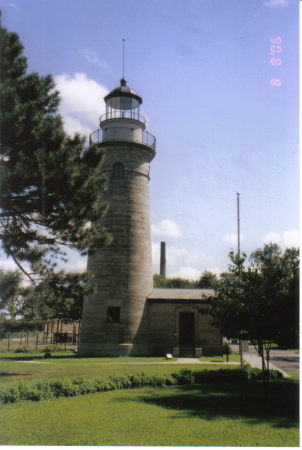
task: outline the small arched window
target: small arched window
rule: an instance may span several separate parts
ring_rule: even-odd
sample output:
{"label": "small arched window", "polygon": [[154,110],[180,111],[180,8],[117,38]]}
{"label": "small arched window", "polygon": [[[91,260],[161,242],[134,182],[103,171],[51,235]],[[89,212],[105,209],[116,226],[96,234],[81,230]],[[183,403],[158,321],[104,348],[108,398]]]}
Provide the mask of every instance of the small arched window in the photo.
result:
{"label": "small arched window", "polygon": [[113,177],[124,177],[124,165],[122,163],[118,162],[113,165]]}

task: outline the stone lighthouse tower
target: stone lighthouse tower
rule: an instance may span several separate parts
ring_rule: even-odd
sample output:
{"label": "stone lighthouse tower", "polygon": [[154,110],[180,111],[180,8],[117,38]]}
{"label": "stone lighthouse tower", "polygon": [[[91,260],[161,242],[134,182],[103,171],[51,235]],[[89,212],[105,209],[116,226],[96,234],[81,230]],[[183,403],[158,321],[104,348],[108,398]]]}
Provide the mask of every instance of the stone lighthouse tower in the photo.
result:
{"label": "stone lighthouse tower", "polygon": [[94,292],[85,298],[84,303],[79,348],[79,355],[119,355],[148,353],[148,326],[146,318],[146,298],[151,293],[153,286],[151,246],[149,185],[150,162],[155,157],[155,137],[146,131],[145,119],[140,113],[142,98],[127,86],[126,80],[122,78],[119,86],[113,90],[104,98],[106,105],[106,112],[100,119],[100,129],[91,134],[91,142],[97,142],[102,148],[104,156],[100,169],[108,178],[108,188],[103,199],[108,203],[108,210],[101,220],[107,230],[112,233],[113,239],[109,247],[96,249],[94,253],[88,256],[88,270],[94,274]]}

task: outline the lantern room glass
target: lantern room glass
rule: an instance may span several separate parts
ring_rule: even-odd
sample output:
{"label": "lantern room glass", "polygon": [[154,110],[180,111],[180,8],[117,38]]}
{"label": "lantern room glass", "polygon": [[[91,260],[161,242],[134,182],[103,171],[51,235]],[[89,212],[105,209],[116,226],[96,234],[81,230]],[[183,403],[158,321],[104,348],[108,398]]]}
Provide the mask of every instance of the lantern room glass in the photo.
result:
{"label": "lantern room glass", "polygon": [[135,98],[131,96],[127,96],[119,95],[111,98],[107,100],[106,105],[106,119],[121,118],[128,118],[138,120],[140,120],[140,102]]}
{"label": "lantern room glass", "polygon": [[139,101],[135,98],[131,96],[127,96],[121,95],[120,96],[112,97],[106,102],[106,108],[108,108],[122,110],[138,109],[139,107]]}

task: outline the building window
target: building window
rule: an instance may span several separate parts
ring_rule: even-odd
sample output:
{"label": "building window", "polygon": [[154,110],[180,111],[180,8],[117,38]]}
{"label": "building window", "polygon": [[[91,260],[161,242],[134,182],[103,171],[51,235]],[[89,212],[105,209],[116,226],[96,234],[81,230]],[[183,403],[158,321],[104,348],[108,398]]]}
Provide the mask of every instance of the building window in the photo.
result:
{"label": "building window", "polygon": [[107,321],[113,323],[119,323],[120,321],[120,307],[108,307],[107,314]]}
{"label": "building window", "polygon": [[124,177],[124,165],[121,163],[115,163],[113,167],[113,176],[116,177]]}

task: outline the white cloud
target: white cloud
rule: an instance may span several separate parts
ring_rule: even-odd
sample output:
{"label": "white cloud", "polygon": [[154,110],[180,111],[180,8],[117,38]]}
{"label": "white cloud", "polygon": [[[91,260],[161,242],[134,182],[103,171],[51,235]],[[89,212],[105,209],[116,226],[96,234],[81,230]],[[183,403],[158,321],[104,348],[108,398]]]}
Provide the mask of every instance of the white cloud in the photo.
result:
{"label": "white cloud", "polygon": [[[174,267],[185,265],[194,265],[198,266],[205,260],[209,261],[211,258],[206,257],[206,255],[199,254],[198,252],[190,252],[183,247],[167,246],[166,250],[166,254],[167,268]],[[152,243],[152,257],[153,265],[156,266],[159,264],[160,258],[160,243]]]}
{"label": "white cloud", "polygon": [[74,73],[72,77],[64,73],[55,77],[56,87],[60,92],[61,100],[59,111],[63,118],[65,128],[67,133],[72,134],[76,131],[88,134],[99,127],[98,119],[100,115],[105,112],[105,105],[102,98],[109,93],[106,87],[98,83],[94,79],[89,79],[85,73]]}
{"label": "white cloud", "polygon": [[[21,272],[19,268],[15,263],[12,258],[7,258],[3,257],[3,254],[1,254],[0,265],[0,270],[2,270],[5,272],[10,272],[19,271],[21,274],[21,286],[31,286],[32,284],[29,278]],[[32,271],[27,263],[22,263],[23,268],[28,272],[30,273]]]}
{"label": "white cloud", "polygon": [[178,238],[182,236],[182,232],[181,231],[177,224],[171,220],[167,219],[166,219],[162,221],[161,221],[159,225],[151,225],[151,232],[153,236],[167,237],[174,238]]}
{"label": "white cloud", "polygon": [[76,134],[74,133],[79,133],[87,136],[88,135],[90,134],[92,130],[89,126],[87,126],[80,122],[80,120],[74,117],[68,116],[64,117],[63,116],[64,126],[65,130],[71,135]]}
{"label": "white cloud", "polygon": [[64,267],[64,269],[68,272],[79,272],[81,273],[86,271],[87,267],[87,258],[85,257],[80,257],[79,255],[78,259],[72,260],[69,261]]}
{"label": "white cloud", "polygon": [[201,271],[198,269],[190,267],[181,267],[178,271],[169,275],[170,278],[176,278],[178,277],[193,280],[199,280],[199,279],[201,275]]}
{"label": "white cloud", "polygon": [[[199,279],[204,270],[209,270],[217,274],[221,273],[221,270],[216,268],[211,269],[210,267],[214,264],[214,257],[202,253],[194,252],[196,251],[190,252],[184,247],[168,246],[166,249],[166,262],[167,275],[169,278],[174,277],[178,277],[190,279]],[[152,242],[152,253],[153,269],[155,273],[159,273],[160,253],[160,244]]]}
{"label": "white cloud", "polygon": [[275,7],[282,7],[287,6],[288,2],[287,0],[268,0],[263,2],[263,6],[266,7],[274,8]]}
{"label": "white cloud", "polygon": [[289,248],[290,247],[299,247],[300,243],[300,235],[299,230],[291,230],[289,231],[284,231],[282,234],[283,242],[285,247]]}
{"label": "white cloud", "polygon": [[281,245],[281,235],[277,233],[271,232],[270,232],[262,238],[262,242],[263,244],[268,243],[275,243],[279,245]]}
{"label": "white cloud", "polygon": [[153,266],[157,267],[159,263],[160,259],[160,245],[161,244],[152,242],[152,260]]}
{"label": "white cloud", "polygon": [[18,268],[16,264],[14,263],[13,259],[9,258],[5,259],[5,258],[1,259],[0,260],[0,270],[7,271],[13,271],[18,270]]}
{"label": "white cloud", "polygon": [[[182,267],[175,272],[170,274],[168,278],[173,278],[178,277],[193,280],[199,280],[201,276],[205,269],[202,270],[198,268],[192,267],[188,267],[184,266],[186,267]],[[220,269],[216,268],[211,268],[213,269],[206,269],[207,270],[217,275],[218,276],[220,275],[222,271]]]}
{"label": "white cloud", "polygon": [[87,256],[82,256],[79,251],[78,251],[74,249],[67,249],[63,247],[62,248],[65,252],[65,257],[67,261],[59,260],[57,261],[58,265],[57,266],[57,270],[64,270],[68,272],[85,272],[87,267]]}
{"label": "white cloud", "polygon": [[100,59],[97,55],[97,53],[93,50],[91,50],[87,48],[83,48],[78,51],[80,55],[84,57],[88,62],[93,64],[97,66],[102,69],[108,69],[108,64],[104,59]]}
{"label": "white cloud", "polygon": [[270,232],[262,238],[262,244],[271,243],[275,243],[284,248],[299,247],[300,243],[299,230],[290,230],[280,233]]}
{"label": "white cloud", "polygon": [[[237,233],[231,233],[223,236],[223,241],[227,244],[231,246],[236,245],[238,242],[238,237]],[[240,242],[244,241],[244,236],[241,232],[240,235]]]}
{"label": "white cloud", "polygon": [[168,247],[166,251],[167,255],[167,264],[174,266],[179,263],[189,264],[192,265],[196,265],[200,264],[202,258],[201,257],[197,252],[190,252],[184,248],[172,247]]}

